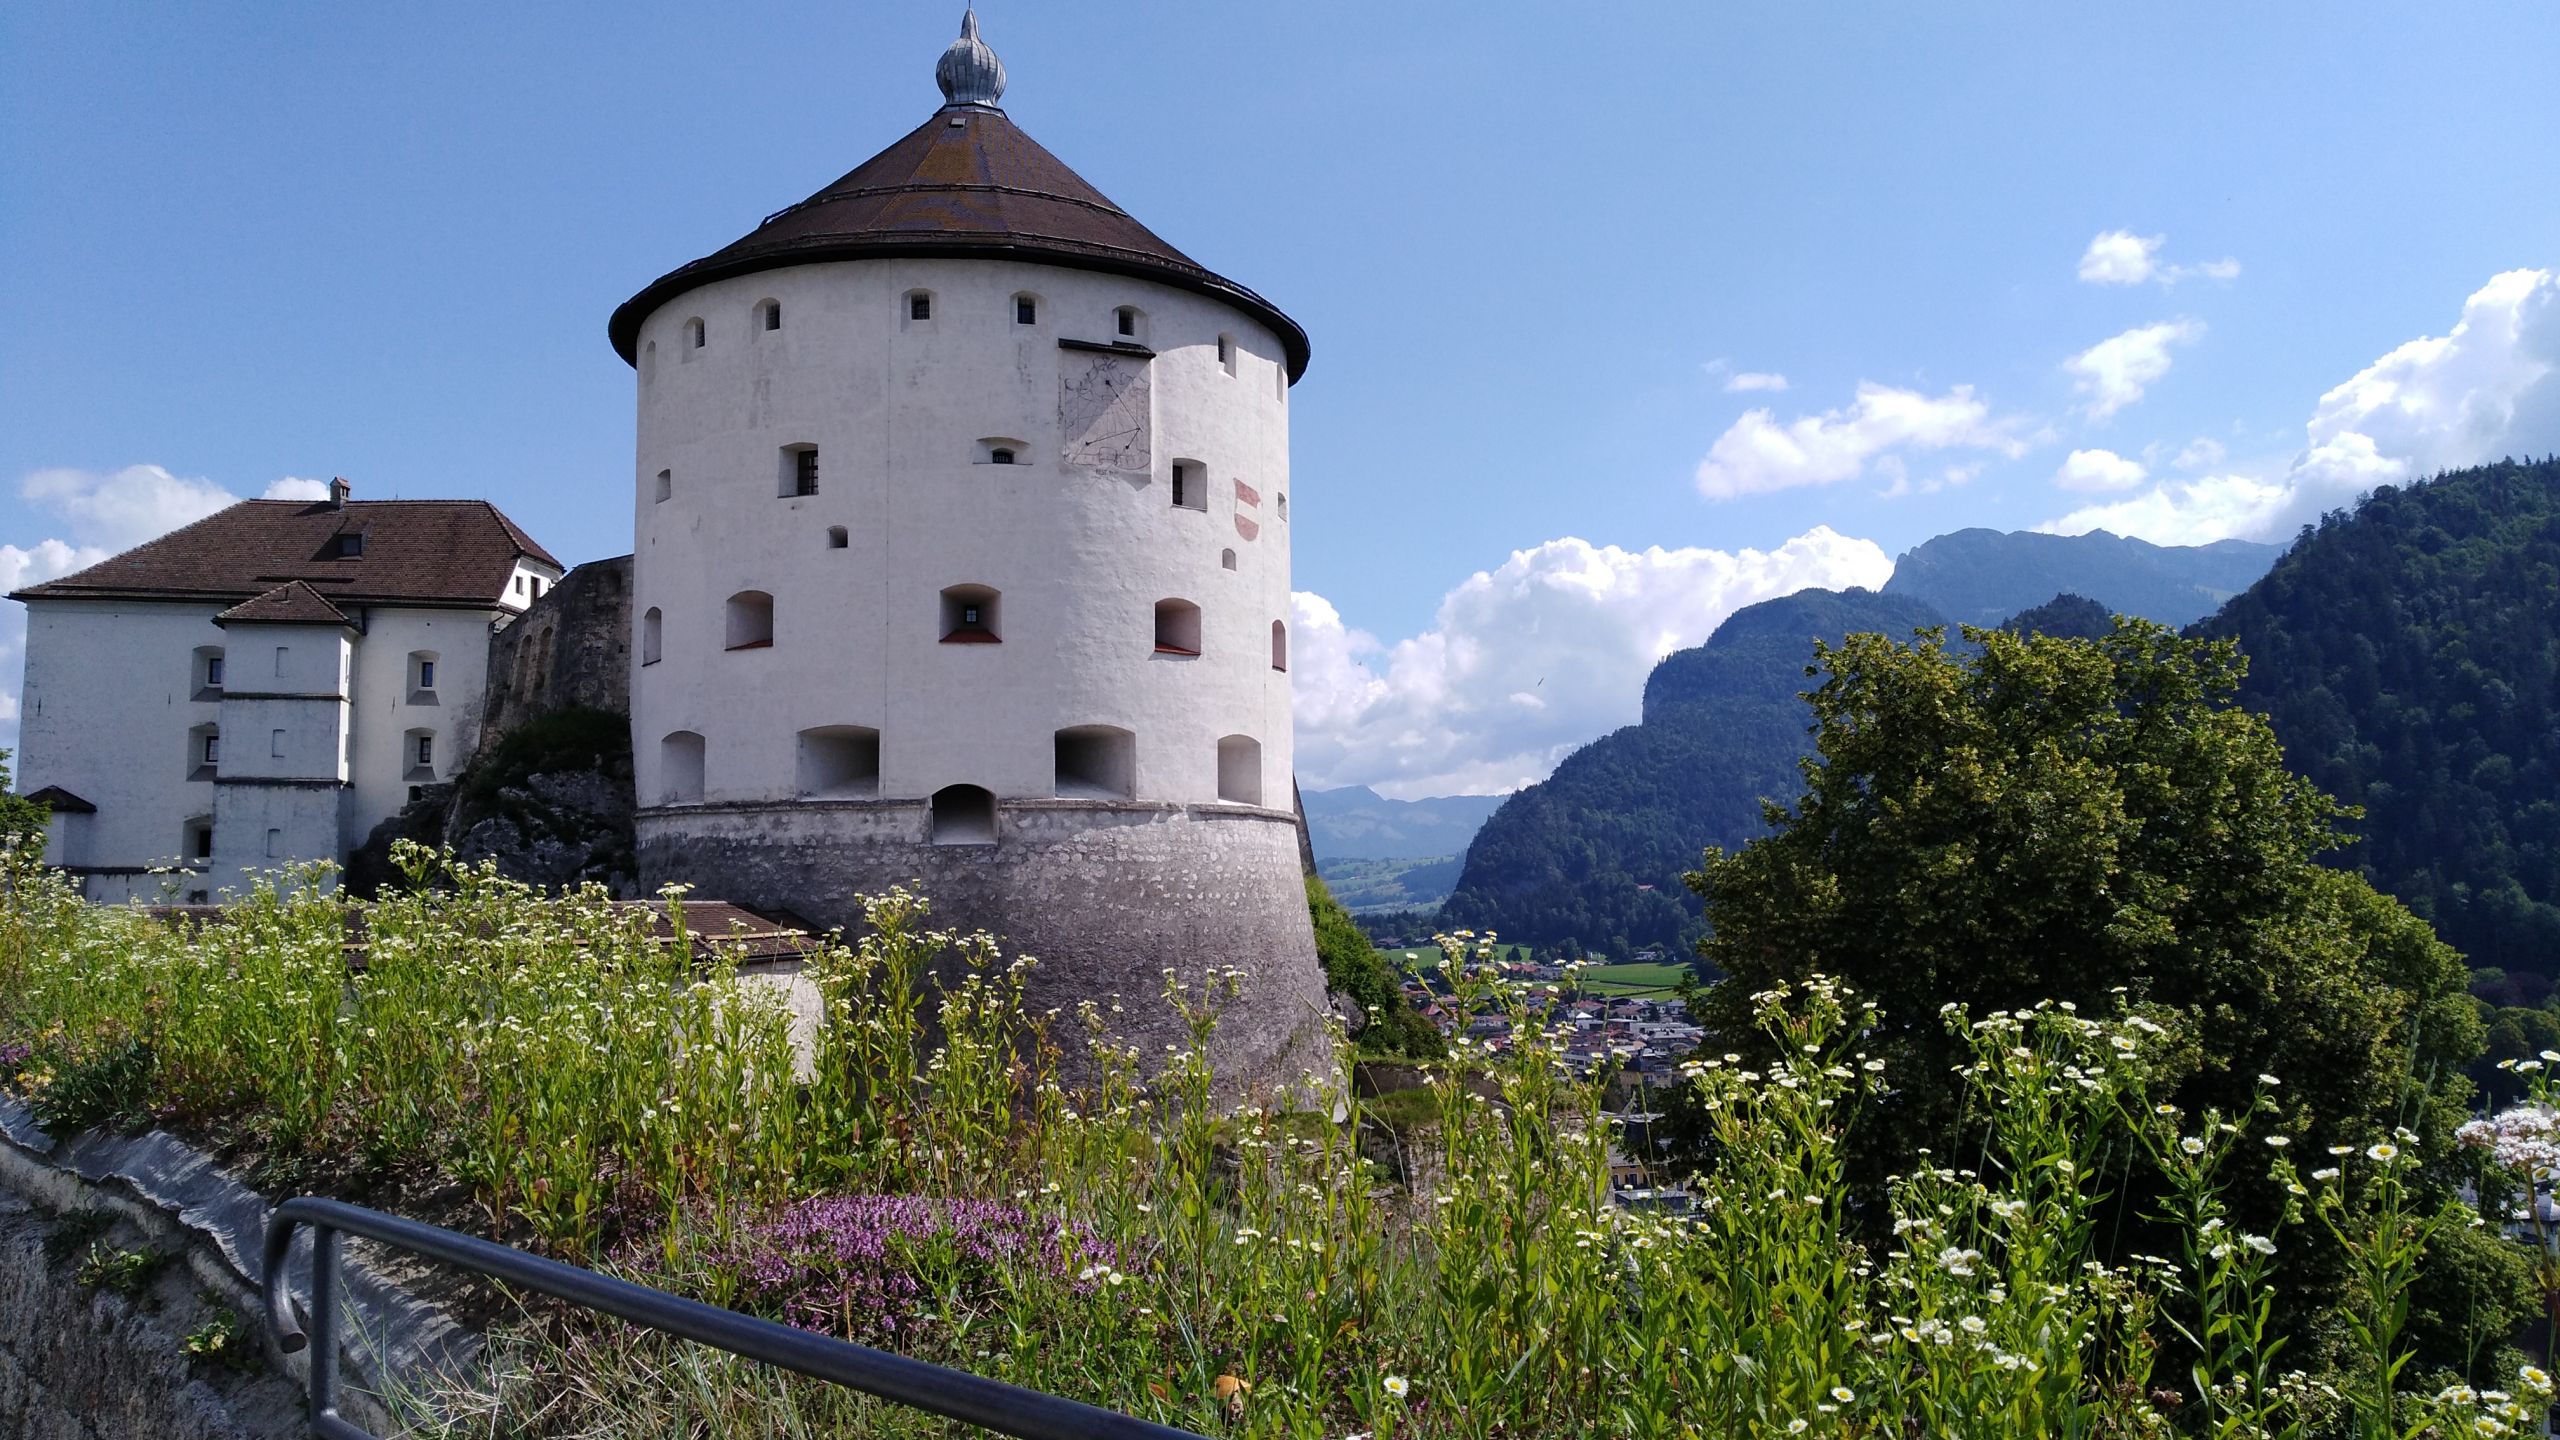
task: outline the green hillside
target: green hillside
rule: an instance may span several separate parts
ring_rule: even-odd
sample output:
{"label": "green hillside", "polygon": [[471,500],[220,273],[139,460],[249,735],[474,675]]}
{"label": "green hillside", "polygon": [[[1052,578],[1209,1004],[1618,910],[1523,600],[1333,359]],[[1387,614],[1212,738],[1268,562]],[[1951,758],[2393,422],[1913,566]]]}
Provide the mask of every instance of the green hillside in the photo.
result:
{"label": "green hillside", "polygon": [[1811,590],[1746,608],[1727,620],[1705,645],[1666,657],[1647,682],[1643,722],[1601,738],[1566,759],[1548,780],[1512,795],[1479,832],[1443,916],[1446,922],[1543,945],[1571,938],[1621,957],[1647,945],[1680,946],[1697,931],[1697,904],[1680,881],[1707,844],[1738,845],[1761,832],[1761,802],[1792,798],[1801,788],[1796,766],[1805,749],[1804,670],[1816,636],[1833,639],[1862,628],[1902,636],[1939,618],[1920,602],[1863,591]]}
{"label": "green hillside", "polygon": [[2237,640],[2251,661],[2241,700],[2270,717],[2292,767],[2338,798],[2365,808],[2355,843],[2337,858],[2424,916],[2477,967],[2502,968],[2521,990],[2546,994],[2560,965],[2560,461],[2489,465],[2405,487],[2386,487],[2307,530],[2265,578],[2196,630]]}

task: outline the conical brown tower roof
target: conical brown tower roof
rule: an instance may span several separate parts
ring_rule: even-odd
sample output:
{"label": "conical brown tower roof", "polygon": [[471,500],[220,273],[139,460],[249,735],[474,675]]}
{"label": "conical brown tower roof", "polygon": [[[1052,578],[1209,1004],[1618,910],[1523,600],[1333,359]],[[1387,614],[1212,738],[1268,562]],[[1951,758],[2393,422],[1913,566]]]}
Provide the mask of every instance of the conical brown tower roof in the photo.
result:
{"label": "conical brown tower roof", "polygon": [[638,331],[648,315],[685,292],[713,281],[788,266],[833,260],[908,257],[1011,259],[1141,277],[1213,297],[1262,321],[1282,340],[1292,381],[1302,375],[1310,351],[1305,331],[1260,295],[1201,266],[1154,234],[1012,123],[1001,108],[965,101],[947,105],[924,124],[807,200],[772,215],[745,238],[659,278],[615,311],[609,336],[625,362],[636,361]]}

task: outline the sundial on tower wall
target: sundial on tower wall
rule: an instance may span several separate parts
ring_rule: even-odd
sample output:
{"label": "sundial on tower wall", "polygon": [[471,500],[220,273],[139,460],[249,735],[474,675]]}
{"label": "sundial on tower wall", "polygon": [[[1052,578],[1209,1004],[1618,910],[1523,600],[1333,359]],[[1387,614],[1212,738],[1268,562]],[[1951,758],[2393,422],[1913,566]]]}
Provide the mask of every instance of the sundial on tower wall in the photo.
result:
{"label": "sundial on tower wall", "polygon": [[1146,358],[1099,353],[1064,356],[1059,410],[1066,463],[1087,468],[1144,474],[1152,469],[1150,384]]}

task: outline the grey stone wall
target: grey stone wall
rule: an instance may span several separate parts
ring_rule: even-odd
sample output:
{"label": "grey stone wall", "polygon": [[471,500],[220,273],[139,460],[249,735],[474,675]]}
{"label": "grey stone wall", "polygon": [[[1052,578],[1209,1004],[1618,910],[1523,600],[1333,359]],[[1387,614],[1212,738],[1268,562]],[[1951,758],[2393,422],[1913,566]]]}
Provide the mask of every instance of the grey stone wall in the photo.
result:
{"label": "grey stone wall", "polygon": [[[310,1351],[282,1356],[265,1327],[262,1300],[267,1202],[204,1153],[164,1132],[88,1132],[58,1140],[37,1128],[22,1104],[0,1097],[0,1437],[52,1440],[252,1440],[308,1434],[300,1388]],[[393,1433],[389,1417],[366,1397],[393,1383],[412,1391],[478,1363],[479,1337],[386,1277],[360,1244],[344,1258],[341,1409],[376,1434]],[[75,1211],[112,1216],[107,1243],[123,1249],[151,1248],[173,1258],[148,1291],[136,1297],[102,1294],[76,1284],[73,1263],[46,1258],[42,1239]],[[246,1322],[240,1341],[264,1358],[243,1370],[208,1367],[185,1354],[183,1336],[226,1307]],[[287,1290],[298,1312],[308,1314],[311,1243],[306,1229],[287,1256]]]}
{"label": "grey stone wall", "polygon": [[485,749],[514,727],[542,711],[576,705],[628,714],[632,556],[622,556],[580,564],[512,623],[492,637],[479,746]]}
{"label": "grey stone wall", "polygon": [[[131,1298],[81,1288],[71,1278],[76,1261],[48,1262],[43,1243],[57,1221],[22,1197],[0,1189],[0,1434],[27,1440],[249,1440],[307,1434],[297,1391],[279,1377],[228,1374],[192,1363],[181,1337],[214,1312],[193,1293],[197,1283],[182,1265],[141,1296]],[[107,1242],[137,1247],[150,1241],[125,1224]],[[236,1342],[254,1348],[259,1341],[253,1331]]]}
{"label": "grey stone wall", "polygon": [[1212,1054],[1228,1092],[1334,1093],[1339,1084],[1324,1037],[1325,998],[1299,866],[1297,828],[1290,812],[1249,808],[1070,800],[1001,801],[996,845],[933,845],[925,801],[800,801],[785,804],[684,806],[642,811],[638,828],[643,890],[680,879],[702,896],[792,913],[823,928],[859,929],[862,897],[904,882],[929,897],[935,928],[991,931],[1009,954],[1030,954],[1039,962],[1026,988],[1034,1013],[1057,1006],[1071,1066],[1080,1056],[1071,1027],[1076,1002],[1121,1003],[1118,1034],[1152,1058],[1188,1036],[1161,995],[1167,966],[1192,985],[1210,968],[1243,970],[1242,989],[1216,1031]]}

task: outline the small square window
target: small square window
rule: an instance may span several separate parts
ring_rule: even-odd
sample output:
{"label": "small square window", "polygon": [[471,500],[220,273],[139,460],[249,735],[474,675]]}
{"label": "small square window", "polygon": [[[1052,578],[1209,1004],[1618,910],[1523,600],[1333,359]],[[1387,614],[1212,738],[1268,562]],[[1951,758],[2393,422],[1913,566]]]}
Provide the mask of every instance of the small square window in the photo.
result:
{"label": "small square window", "polygon": [[914,321],[927,321],[931,319],[931,298],[929,294],[918,292],[909,296],[909,318]]}
{"label": "small square window", "polygon": [[338,535],[337,553],[342,558],[353,558],[362,556],[364,548],[364,538],[361,533],[349,532]]}
{"label": "small square window", "polygon": [[1009,448],[998,447],[991,450],[990,455],[990,464],[1010,466],[1016,463],[1016,452]]}

